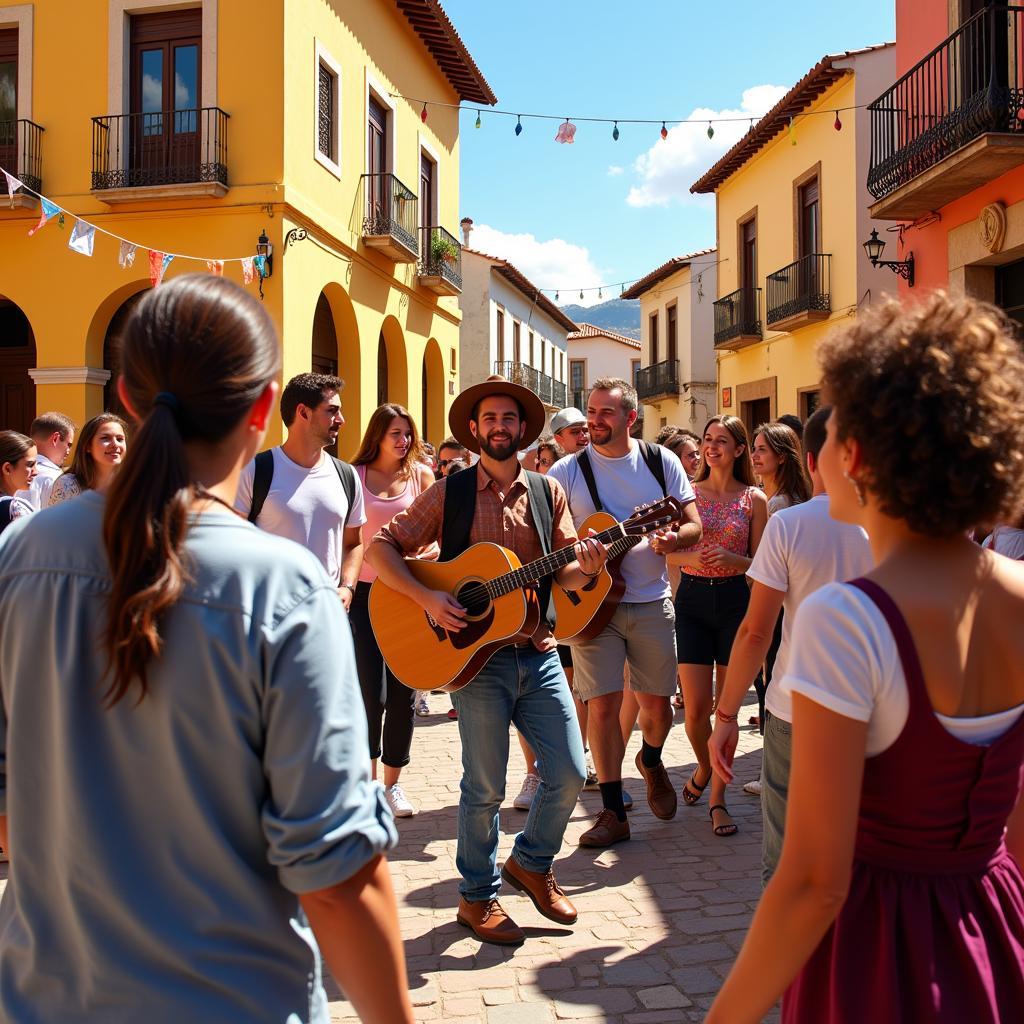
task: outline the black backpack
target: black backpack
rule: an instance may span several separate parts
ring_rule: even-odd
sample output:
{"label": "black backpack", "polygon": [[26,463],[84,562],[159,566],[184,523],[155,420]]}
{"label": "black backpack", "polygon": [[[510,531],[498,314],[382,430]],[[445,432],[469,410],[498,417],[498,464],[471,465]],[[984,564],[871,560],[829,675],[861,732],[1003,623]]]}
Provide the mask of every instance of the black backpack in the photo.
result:
{"label": "black backpack", "polygon": [[[247,518],[249,522],[255,524],[271,488],[273,476],[273,449],[268,449],[256,455],[254,462],[254,474],[251,505]],[[356,474],[351,465],[332,456],[331,458],[347,498],[347,507],[344,526],[346,526],[352,510],[357,484]]]}
{"label": "black backpack", "polygon": [[[661,446],[650,444],[643,440],[638,440],[640,454],[645,464],[662,489],[663,496],[667,496],[667,488]],[[583,475],[596,511],[604,511],[598,492],[592,466],[588,454],[588,450],[584,447],[575,457]]]}
{"label": "black backpack", "polygon": [[9,496],[0,496],[0,534],[12,523],[12,516],[13,498]]}

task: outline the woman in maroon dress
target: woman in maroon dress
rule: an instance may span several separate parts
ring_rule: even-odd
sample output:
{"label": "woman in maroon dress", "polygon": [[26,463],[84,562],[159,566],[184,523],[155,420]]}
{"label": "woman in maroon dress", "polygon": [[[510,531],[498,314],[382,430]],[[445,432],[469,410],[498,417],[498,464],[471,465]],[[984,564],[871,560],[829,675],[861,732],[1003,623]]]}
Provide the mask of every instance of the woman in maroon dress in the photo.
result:
{"label": "woman in maroon dress", "polygon": [[1024,358],[1002,315],[994,308],[937,294],[906,311],[896,302],[885,303],[824,343],[821,356],[832,415],[820,463],[834,518],[862,525],[869,535],[878,567],[864,580],[831,584],[804,601],[796,617],[791,661],[781,685],[793,693],[793,755],[785,840],[779,868],[764,894],[742,950],[707,1019],[732,1024],[760,1021],[782,993],[785,1024],[925,1024],[980,1024],[1024,1020],[1024,808],[1021,797],[1024,740],[1024,566],[984,551],[967,539],[968,528],[1018,514],[1024,503]]}

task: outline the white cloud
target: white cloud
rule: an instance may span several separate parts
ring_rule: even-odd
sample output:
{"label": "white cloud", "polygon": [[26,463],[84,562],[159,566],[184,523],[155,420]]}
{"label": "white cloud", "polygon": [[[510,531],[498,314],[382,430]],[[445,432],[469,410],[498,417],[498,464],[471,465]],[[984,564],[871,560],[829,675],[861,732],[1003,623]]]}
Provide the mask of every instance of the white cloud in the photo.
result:
{"label": "white cloud", "polygon": [[[626,198],[628,205],[636,207],[661,206],[692,199],[689,188],[694,181],[749,130],[751,117],[756,119],[765,114],[788,91],[787,87],[767,84],[750,87],[744,91],[738,108],[718,110],[701,107],[695,108],[686,118],[700,123],[682,124],[670,128],[667,140],[660,139],[634,161],[633,170],[640,180],[630,190]],[[714,138],[707,139],[707,121],[713,121]],[[737,121],[715,121],[721,118],[742,118]]]}
{"label": "white cloud", "polygon": [[600,302],[597,291],[584,291],[584,300],[579,299],[579,289],[595,288],[604,282],[603,276],[591,259],[588,249],[559,238],[540,240],[531,234],[509,234],[484,224],[474,225],[470,240],[470,247],[478,251],[504,259],[511,263],[539,288],[545,289],[549,298],[555,298],[550,289],[561,289],[559,304],[576,303],[589,306]]}
{"label": "white cloud", "polygon": [[608,167],[607,172],[608,176],[612,177],[622,175],[624,172],[624,167],[617,165],[612,165]]}

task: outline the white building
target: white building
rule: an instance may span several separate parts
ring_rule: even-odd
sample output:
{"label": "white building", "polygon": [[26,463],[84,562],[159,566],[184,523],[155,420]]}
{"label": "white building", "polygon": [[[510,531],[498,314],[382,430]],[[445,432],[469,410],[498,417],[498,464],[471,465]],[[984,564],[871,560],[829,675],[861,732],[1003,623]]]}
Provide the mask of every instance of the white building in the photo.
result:
{"label": "white building", "polygon": [[[614,377],[635,383],[641,366],[641,342],[612,330],[587,323],[581,323],[577,331],[568,335],[569,385],[568,404],[585,412],[588,393],[596,380],[606,377]],[[638,427],[642,422],[644,409],[642,404],[639,409]],[[635,426],[633,433],[637,436],[642,436]]]}
{"label": "white building", "polygon": [[497,373],[534,391],[551,413],[567,405],[567,337],[578,326],[516,268],[505,260],[479,252],[471,247],[472,220],[467,218],[462,221],[463,236],[460,347],[460,384],[465,389]]}

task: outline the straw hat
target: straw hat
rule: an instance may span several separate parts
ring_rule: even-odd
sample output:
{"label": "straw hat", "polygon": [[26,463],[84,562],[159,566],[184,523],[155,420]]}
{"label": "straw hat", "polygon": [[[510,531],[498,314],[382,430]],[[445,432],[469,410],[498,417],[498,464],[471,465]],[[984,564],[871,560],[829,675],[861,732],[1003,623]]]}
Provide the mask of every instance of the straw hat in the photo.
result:
{"label": "straw hat", "polygon": [[475,405],[484,398],[497,395],[510,397],[519,402],[525,412],[526,420],[526,430],[518,446],[520,450],[526,449],[539,437],[545,426],[547,416],[545,408],[538,396],[527,388],[511,382],[499,375],[494,375],[484,381],[463,390],[451,405],[449,416],[449,425],[452,435],[465,447],[472,452],[479,453],[479,443],[469,429],[470,416]]}

